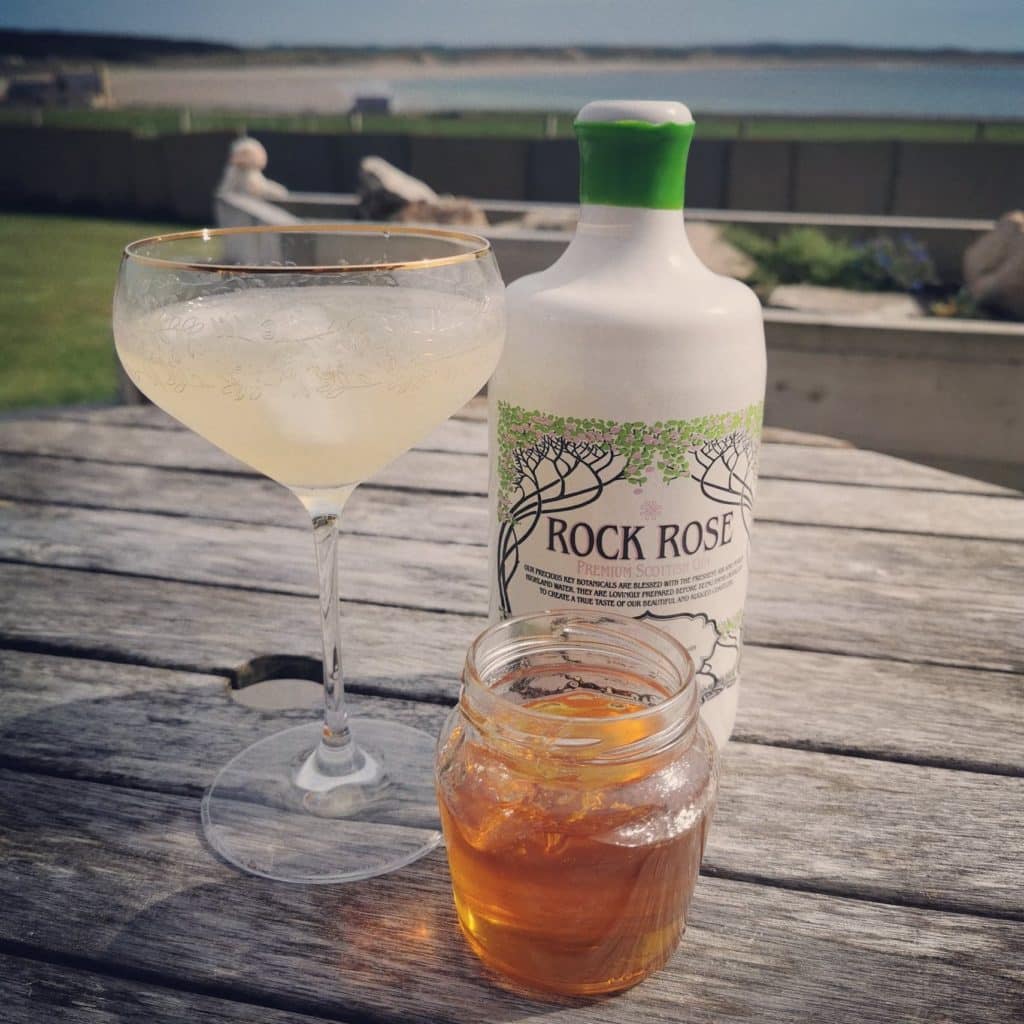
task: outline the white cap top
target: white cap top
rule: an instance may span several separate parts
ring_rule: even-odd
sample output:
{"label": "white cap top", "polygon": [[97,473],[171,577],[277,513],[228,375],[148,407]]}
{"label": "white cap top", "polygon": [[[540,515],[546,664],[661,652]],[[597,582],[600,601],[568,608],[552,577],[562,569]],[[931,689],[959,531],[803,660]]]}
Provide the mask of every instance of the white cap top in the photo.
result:
{"label": "white cap top", "polygon": [[659,124],[669,123],[684,124],[693,124],[694,120],[690,110],[684,104],[673,101],[651,100],[597,100],[586,104],[577,115],[577,121],[585,122],[638,121]]}

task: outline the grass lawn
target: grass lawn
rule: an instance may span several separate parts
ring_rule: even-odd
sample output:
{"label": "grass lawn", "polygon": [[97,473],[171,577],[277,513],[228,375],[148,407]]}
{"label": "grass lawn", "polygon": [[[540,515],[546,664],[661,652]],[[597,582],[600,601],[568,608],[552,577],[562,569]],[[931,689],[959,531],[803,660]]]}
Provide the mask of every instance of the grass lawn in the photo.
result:
{"label": "grass lawn", "polygon": [[110,329],[111,303],[121,250],[128,241],[148,235],[184,229],[180,225],[61,216],[0,213],[0,376],[0,410],[37,406],[112,401],[116,392],[115,360]]}
{"label": "grass lawn", "polygon": [[[353,129],[348,115],[294,114],[273,115],[212,110],[191,110],[184,121],[184,112],[174,108],[95,110],[49,110],[37,113],[13,108],[0,111],[0,122],[27,122],[34,116],[45,126],[126,130],[148,135],[183,131],[276,131],[346,133]],[[742,119],[733,116],[698,116],[698,138],[727,139],[743,136],[754,139],[854,141],[901,140],[905,141],[966,142],[976,141],[976,121],[899,118],[863,119],[859,118],[769,117]],[[451,116],[423,114],[364,115],[361,131],[368,133],[518,138],[542,139],[551,127],[558,138],[572,138],[572,111],[557,112],[557,120],[549,125],[545,113],[470,111]],[[984,125],[985,141],[1024,142],[1024,122],[996,121]]]}

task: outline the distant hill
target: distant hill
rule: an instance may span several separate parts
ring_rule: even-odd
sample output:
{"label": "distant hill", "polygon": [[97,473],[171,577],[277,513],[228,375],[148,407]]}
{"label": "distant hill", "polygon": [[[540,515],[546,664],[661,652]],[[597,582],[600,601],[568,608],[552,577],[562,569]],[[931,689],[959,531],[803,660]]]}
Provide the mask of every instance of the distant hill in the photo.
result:
{"label": "distant hill", "polygon": [[103,34],[68,33],[56,31],[25,31],[10,29],[0,29],[0,58],[18,57],[26,61],[64,60],[135,61],[146,61],[158,58],[238,54],[242,53],[237,47],[209,42],[152,37]]}
{"label": "distant hill", "polygon": [[123,62],[162,62],[180,60],[220,64],[363,62],[395,60],[426,64],[458,64],[510,58],[579,63],[591,60],[648,60],[695,61],[721,59],[760,61],[922,61],[976,63],[991,61],[1024,63],[1024,51],[982,51],[953,48],[931,49],[859,47],[836,44],[757,44],[687,47],[620,46],[584,46],[450,47],[432,44],[416,47],[279,46],[250,49],[221,43],[156,37],[0,29],[0,63],[15,58],[29,63],[56,60]]}

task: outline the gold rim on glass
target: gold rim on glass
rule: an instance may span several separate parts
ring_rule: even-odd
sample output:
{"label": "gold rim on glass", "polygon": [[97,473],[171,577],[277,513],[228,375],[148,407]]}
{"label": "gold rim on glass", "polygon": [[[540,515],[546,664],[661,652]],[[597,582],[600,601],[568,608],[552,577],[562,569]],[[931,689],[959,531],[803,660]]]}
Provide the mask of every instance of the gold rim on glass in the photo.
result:
{"label": "gold rim on glass", "polygon": [[[428,269],[477,260],[491,253],[492,247],[487,239],[475,234],[439,228],[374,224],[323,223],[280,226],[262,225],[228,228],[204,229],[151,236],[131,242],[124,248],[124,258],[148,265],[173,269],[217,273],[280,273],[327,274]],[[328,264],[311,266],[274,264],[233,264],[199,263],[147,255],[135,250],[146,245],[193,239],[205,241],[220,237],[259,234],[313,234],[317,233],[399,235],[462,241],[472,244],[475,248],[448,256],[403,261],[362,264]]]}

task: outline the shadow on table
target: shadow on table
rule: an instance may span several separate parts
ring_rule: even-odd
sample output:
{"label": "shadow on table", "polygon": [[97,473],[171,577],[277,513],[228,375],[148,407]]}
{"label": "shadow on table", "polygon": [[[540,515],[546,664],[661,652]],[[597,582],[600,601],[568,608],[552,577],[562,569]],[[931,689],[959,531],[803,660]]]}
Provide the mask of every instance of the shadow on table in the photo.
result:
{"label": "shadow on table", "polygon": [[468,948],[456,921],[443,849],[408,868],[383,878],[338,886],[294,886],[236,874],[222,883],[193,886],[150,904],[128,921],[106,948],[106,958],[115,963],[171,972],[177,979],[230,998],[317,1015],[392,1017],[409,1021],[451,1022],[512,1021],[562,1008],[587,1006],[596,1000],[562,1000],[531,995],[490,973]]}
{"label": "shadow on table", "polygon": [[[348,1020],[363,1018],[442,1022],[512,1021],[597,1002],[531,996],[488,972],[469,949],[457,924],[444,849],[394,874],[348,885],[297,886],[241,874],[219,860],[206,844],[200,827],[199,795],[218,767],[252,737],[310,717],[308,713],[262,712],[240,707],[228,698],[221,683],[196,676],[153,688],[140,678],[140,689],[81,700],[106,677],[69,679],[65,661],[53,667],[65,701],[20,714],[14,691],[44,684],[36,670],[12,689],[7,722],[0,711],[0,743],[18,767],[53,777],[53,788],[66,790],[67,780],[88,779],[79,795],[47,810],[45,817],[25,810],[25,842],[78,842],[70,870],[51,880],[77,908],[74,932],[55,942],[73,941],[81,954],[187,991],[193,989],[247,1003]],[[437,707],[435,728],[448,709]]]}

